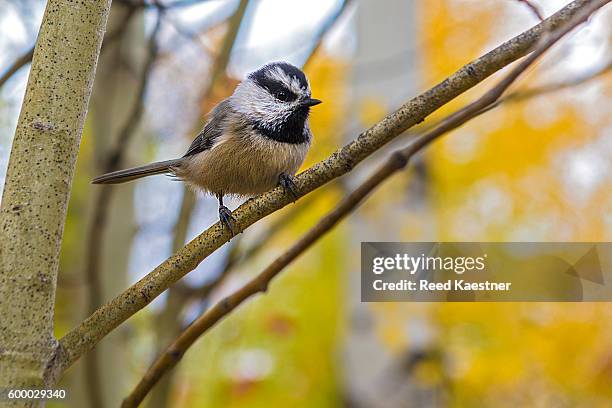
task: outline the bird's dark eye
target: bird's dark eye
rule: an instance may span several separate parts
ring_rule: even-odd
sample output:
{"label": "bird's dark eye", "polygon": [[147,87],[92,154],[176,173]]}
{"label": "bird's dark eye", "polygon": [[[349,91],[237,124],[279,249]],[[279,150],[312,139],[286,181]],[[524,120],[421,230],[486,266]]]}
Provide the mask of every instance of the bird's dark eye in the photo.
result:
{"label": "bird's dark eye", "polygon": [[289,101],[290,97],[287,91],[278,91],[275,96],[278,99],[282,101]]}
{"label": "bird's dark eye", "polygon": [[265,88],[273,97],[279,101],[285,102],[289,102],[297,100],[297,95],[280,83],[275,81],[271,81]]}

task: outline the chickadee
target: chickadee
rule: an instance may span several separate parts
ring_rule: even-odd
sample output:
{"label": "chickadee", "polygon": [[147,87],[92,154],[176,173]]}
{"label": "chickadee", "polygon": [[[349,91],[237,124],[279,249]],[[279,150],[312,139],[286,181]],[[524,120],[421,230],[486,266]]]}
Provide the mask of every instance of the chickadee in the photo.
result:
{"label": "chickadee", "polygon": [[320,100],[311,98],[311,90],[305,74],[295,66],[284,62],[275,62],[266,65],[248,75],[246,79],[238,85],[232,95],[218,104],[211,112],[208,120],[187,151],[181,158],[153,163],[139,167],[116,171],[99,176],[93,180],[93,184],[117,184],[156,174],[166,173],[174,176],[194,187],[213,194],[219,199],[219,220],[234,234],[232,213],[223,203],[223,196],[230,195],[246,197],[256,195],[270,190],[279,184],[295,196],[294,175],[303,162],[312,140],[312,135],[308,121],[310,107],[319,104]]}

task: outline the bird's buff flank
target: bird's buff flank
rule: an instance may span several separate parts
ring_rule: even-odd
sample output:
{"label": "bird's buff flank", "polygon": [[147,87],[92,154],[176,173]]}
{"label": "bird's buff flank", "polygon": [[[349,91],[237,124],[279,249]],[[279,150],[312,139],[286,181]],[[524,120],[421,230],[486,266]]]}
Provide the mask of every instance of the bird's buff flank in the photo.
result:
{"label": "bird's buff flank", "polygon": [[219,216],[222,223],[234,234],[233,224],[234,220],[230,210],[223,205],[223,197],[227,195],[246,197],[265,192],[280,184],[295,196],[297,194],[293,177],[303,162],[311,144],[312,136],[308,121],[310,108],[322,102],[312,98],[309,82],[303,72],[293,65],[283,62],[273,62],[248,75],[237,87],[232,95],[218,104],[210,113],[208,120],[183,157],[101,175],[93,180],[93,184],[117,184],[156,174],[169,174],[177,177],[196,189],[215,195],[219,201]]}

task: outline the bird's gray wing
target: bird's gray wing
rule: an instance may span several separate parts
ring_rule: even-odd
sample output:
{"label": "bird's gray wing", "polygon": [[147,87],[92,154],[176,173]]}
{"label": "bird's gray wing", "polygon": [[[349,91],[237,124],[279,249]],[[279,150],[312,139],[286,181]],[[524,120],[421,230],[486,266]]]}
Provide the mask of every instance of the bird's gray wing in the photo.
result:
{"label": "bird's gray wing", "polygon": [[225,99],[216,106],[209,114],[210,118],[204,126],[201,132],[195,138],[183,157],[194,155],[210,149],[214,144],[216,140],[222,136],[228,125],[228,118],[232,111],[229,101],[229,99]]}

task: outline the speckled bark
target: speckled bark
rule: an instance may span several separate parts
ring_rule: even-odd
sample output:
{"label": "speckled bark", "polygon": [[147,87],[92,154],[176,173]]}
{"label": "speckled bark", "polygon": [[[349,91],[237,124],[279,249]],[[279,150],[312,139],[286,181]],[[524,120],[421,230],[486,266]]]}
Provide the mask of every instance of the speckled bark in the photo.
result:
{"label": "speckled bark", "polygon": [[[592,0],[575,0],[548,19],[466,65],[437,85],[407,102],[394,112],[323,161],[318,163],[298,176],[296,183],[301,196],[308,193],[334,179],[351,171],[353,167],[404,131],[425,119],[429,115],[459,95],[473,87],[504,67],[529,53],[546,27],[556,28],[569,21],[584,6],[593,2]],[[171,285],[181,278],[231,238],[227,230],[217,223],[201,234],[139,281],[110,302],[99,309],[79,326],[59,341],[66,350],[66,359],[61,362],[68,367],[109,332],[149,303]],[[291,203],[294,199],[280,187],[248,201],[233,212],[238,228],[244,229],[266,216]]]}
{"label": "speckled bark", "polygon": [[49,0],[46,9],[37,42],[25,96],[13,142],[0,210],[0,388],[32,388],[52,385],[56,376],[56,363],[59,347],[53,333],[53,315],[59,254],[67,207],[82,130],[109,8],[111,0]]}

